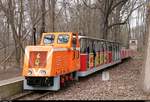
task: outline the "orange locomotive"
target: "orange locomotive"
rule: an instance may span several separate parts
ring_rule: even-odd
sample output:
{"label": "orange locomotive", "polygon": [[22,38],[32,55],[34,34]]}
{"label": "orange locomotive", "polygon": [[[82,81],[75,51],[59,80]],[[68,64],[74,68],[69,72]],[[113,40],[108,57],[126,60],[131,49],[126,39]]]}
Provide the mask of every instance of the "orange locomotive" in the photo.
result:
{"label": "orange locomotive", "polygon": [[77,71],[78,71],[80,67],[80,62],[79,64],[80,58],[80,49],[78,37],[78,33],[75,34],[70,32],[62,32],[60,33],[43,33],[42,39],[40,45],[38,46],[27,46],[25,50],[24,62],[23,71],[23,76],[25,77],[24,82],[24,89],[35,90],[56,90],[60,89],[60,85],[64,83],[64,80],[69,80],[78,79],[77,75]]}
{"label": "orange locomotive", "polygon": [[68,82],[75,80],[78,80],[78,77],[85,77],[95,72],[113,65],[121,62],[121,60],[129,57],[132,56],[132,50],[128,49],[121,49],[121,44],[117,42],[114,42],[96,38],[84,36],[79,36],[78,33],[66,32],[61,32],[53,33],[55,32],[51,33],[43,33],[43,34],[40,45],[38,46],[27,46],[25,50],[24,63],[23,69],[24,83],[24,89],[27,90],[51,90],[55,91],[59,90],[61,86],[62,86]]}

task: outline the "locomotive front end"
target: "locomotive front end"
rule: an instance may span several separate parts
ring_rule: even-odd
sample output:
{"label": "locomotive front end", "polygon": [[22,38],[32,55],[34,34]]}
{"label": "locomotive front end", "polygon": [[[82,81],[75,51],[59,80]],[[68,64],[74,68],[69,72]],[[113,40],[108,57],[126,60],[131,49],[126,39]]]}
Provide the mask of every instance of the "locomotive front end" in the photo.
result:
{"label": "locomotive front end", "polygon": [[[23,71],[22,75],[23,75],[25,79],[24,80],[24,89],[30,90],[55,90],[59,89],[57,87],[55,88],[53,87],[55,83],[55,81],[54,83],[56,76],[55,79],[53,73],[52,75],[53,68],[52,70],[52,65],[53,47],[51,46],[30,46],[26,47],[25,51],[24,62]],[[58,80],[57,78],[56,80]],[[50,88],[51,86],[51,89]]]}
{"label": "locomotive front end", "polygon": [[51,61],[50,61],[52,57],[52,47],[42,46],[28,46],[28,48],[27,46],[25,50],[24,63],[23,72],[23,76],[28,77],[37,77],[50,76],[50,70],[49,66],[51,65]]}
{"label": "locomotive front end", "polygon": [[79,46],[78,35],[70,32],[60,32],[58,33],[44,33],[42,38],[40,46],[27,46],[25,50],[24,63],[23,69],[24,83],[24,89],[31,90],[52,90],[56,91],[60,89],[60,85],[61,87],[63,85],[65,81],[72,81],[72,79],[77,79],[77,71],[79,70],[80,66],[79,62],[80,60],[80,56],[79,58],[80,53],[79,50]]}

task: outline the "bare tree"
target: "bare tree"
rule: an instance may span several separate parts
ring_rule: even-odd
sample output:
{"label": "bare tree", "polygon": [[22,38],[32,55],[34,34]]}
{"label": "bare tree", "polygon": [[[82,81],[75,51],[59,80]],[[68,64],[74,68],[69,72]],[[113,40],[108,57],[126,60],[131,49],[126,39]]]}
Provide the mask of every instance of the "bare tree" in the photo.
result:
{"label": "bare tree", "polygon": [[149,69],[150,63],[150,15],[149,17],[150,13],[150,3],[148,0],[147,3],[147,31],[148,29],[146,37],[148,39],[145,39],[146,43],[145,53],[144,56],[145,60],[144,58],[144,64],[141,75],[141,80],[139,81],[143,83],[141,83],[142,87],[142,88],[144,91],[149,93],[150,91],[150,81],[149,74],[150,76],[149,72],[150,74],[150,67]]}
{"label": "bare tree", "polygon": [[[21,38],[20,39],[21,36],[21,27],[19,29],[19,31],[17,34],[17,30],[15,26],[15,18],[14,11],[15,9],[13,4],[15,3],[11,1],[13,0],[9,0],[8,2],[8,6],[9,8],[4,7],[4,6],[1,0],[0,1],[0,7],[3,11],[5,14],[5,15],[9,21],[10,26],[11,24],[11,28],[13,35],[13,37],[15,41],[16,51],[16,59],[19,65],[20,61],[21,51],[21,48],[23,52],[24,50],[22,45]],[[21,26],[22,22],[22,12],[23,14],[22,9],[22,5],[21,7],[20,18],[21,23],[20,21],[20,26]],[[22,0],[21,2],[21,6],[22,4]],[[8,18],[12,17],[11,18],[11,19]]]}
{"label": "bare tree", "polygon": [[[45,0],[42,0],[41,7],[42,15],[42,19],[41,23],[42,21],[41,25],[40,38],[42,37],[42,33],[46,32],[45,31],[45,10],[46,12],[45,7]],[[52,0],[52,1],[53,1],[54,0]]]}
{"label": "bare tree", "polygon": [[[87,0],[83,0],[83,3],[88,7],[92,9],[99,9],[102,14],[104,15],[102,15],[103,23],[103,28],[102,26],[103,32],[103,39],[108,39],[108,32],[111,28],[115,26],[122,25],[126,24],[133,11],[137,9],[138,8],[144,4],[141,4],[135,7],[136,1],[138,0],[132,0],[132,2],[129,0],[116,0],[118,1],[112,0],[97,0],[96,3],[91,6],[89,6],[85,1]],[[110,20],[109,20],[113,12],[114,12],[118,13],[117,12],[119,13],[115,15],[118,15],[118,18],[122,19],[122,17],[127,18],[122,21],[121,19],[120,22],[115,22],[111,24],[110,25]],[[124,14],[120,15],[121,10]],[[119,11],[117,11],[118,9],[119,7]],[[125,17],[124,17],[125,15],[127,16]],[[127,15],[125,14],[127,13]]]}

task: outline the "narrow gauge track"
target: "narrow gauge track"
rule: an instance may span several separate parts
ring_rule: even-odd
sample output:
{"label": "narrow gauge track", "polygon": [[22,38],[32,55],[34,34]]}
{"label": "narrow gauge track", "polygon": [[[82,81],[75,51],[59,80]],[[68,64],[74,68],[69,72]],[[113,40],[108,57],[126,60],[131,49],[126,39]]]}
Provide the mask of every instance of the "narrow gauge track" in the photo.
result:
{"label": "narrow gauge track", "polygon": [[19,95],[13,97],[8,100],[13,100],[11,101],[16,100],[39,100],[43,97],[49,95],[47,94],[51,94],[55,92],[49,92],[43,91],[45,92],[39,91],[33,91],[29,92],[26,92]]}

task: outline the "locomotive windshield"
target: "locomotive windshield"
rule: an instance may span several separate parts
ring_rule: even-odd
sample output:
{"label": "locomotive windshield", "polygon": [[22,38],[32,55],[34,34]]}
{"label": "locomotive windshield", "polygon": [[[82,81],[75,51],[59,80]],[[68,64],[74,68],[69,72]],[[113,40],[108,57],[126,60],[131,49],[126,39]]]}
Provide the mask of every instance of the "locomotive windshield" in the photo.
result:
{"label": "locomotive windshield", "polygon": [[69,39],[69,35],[65,34],[60,34],[58,37],[58,43],[60,44],[64,44],[68,43]]}
{"label": "locomotive windshield", "polygon": [[44,44],[50,44],[54,43],[55,36],[53,34],[49,34],[49,35],[44,36]]}

